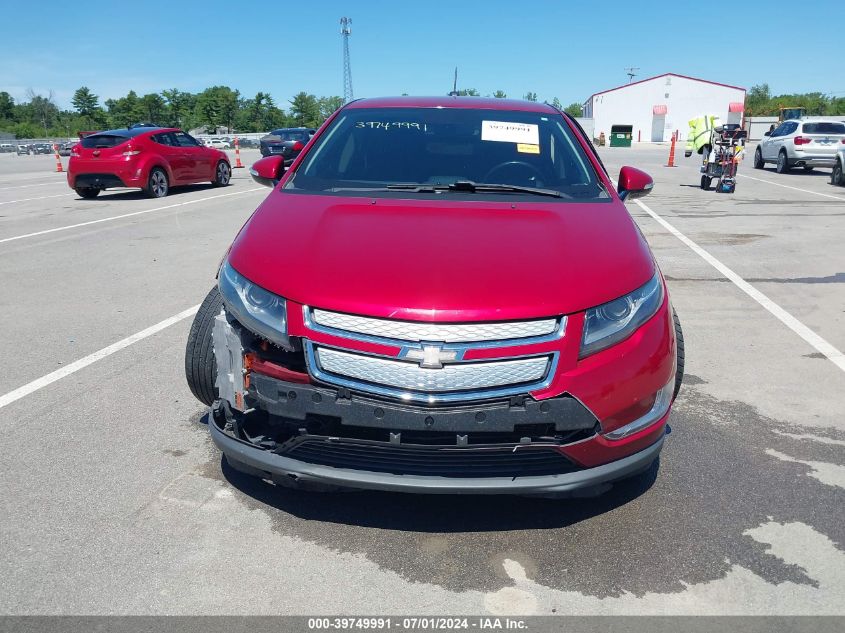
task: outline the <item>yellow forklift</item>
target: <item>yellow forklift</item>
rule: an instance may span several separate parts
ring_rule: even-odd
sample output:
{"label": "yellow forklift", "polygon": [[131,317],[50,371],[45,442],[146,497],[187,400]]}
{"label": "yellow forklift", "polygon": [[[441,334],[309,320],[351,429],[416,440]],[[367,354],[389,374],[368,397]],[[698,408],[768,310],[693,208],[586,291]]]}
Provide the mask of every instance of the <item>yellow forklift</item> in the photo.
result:
{"label": "yellow forklift", "polygon": [[799,119],[806,115],[806,108],[802,107],[780,107],[779,112],[778,123],[781,123],[786,120]]}

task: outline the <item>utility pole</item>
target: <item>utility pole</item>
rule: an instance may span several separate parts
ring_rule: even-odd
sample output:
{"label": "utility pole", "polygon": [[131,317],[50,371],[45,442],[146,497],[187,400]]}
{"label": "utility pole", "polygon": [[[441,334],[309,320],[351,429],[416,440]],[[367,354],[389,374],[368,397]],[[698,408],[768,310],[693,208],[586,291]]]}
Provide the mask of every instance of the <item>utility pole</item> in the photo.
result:
{"label": "utility pole", "polygon": [[640,68],[638,67],[627,67],[626,69],[625,67],[626,73],[629,77],[629,83],[631,83],[636,75],[636,70],[637,72]]}
{"label": "utility pole", "polygon": [[351,33],[351,18],[345,17],[340,18],[341,29],[341,33],[343,41],[343,60],[344,104],[353,100],[353,93],[349,47],[349,37]]}

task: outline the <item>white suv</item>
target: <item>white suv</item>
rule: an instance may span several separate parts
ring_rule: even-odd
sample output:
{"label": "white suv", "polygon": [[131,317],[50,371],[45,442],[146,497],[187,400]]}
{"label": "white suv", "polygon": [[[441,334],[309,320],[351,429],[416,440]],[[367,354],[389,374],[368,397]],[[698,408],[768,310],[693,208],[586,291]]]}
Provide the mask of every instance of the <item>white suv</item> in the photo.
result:
{"label": "white suv", "polygon": [[205,145],[208,147],[212,147],[218,149],[229,149],[230,145],[228,141],[218,138],[212,138],[205,141]]}
{"label": "white suv", "polygon": [[836,153],[845,138],[845,122],[829,119],[799,119],[784,121],[761,141],[754,154],[754,168],[763,169],[766,163],[775,163],[777,173],[786,173],[793,167],[802,167],[809,172],[815,167],[831,167],[835,164]]}

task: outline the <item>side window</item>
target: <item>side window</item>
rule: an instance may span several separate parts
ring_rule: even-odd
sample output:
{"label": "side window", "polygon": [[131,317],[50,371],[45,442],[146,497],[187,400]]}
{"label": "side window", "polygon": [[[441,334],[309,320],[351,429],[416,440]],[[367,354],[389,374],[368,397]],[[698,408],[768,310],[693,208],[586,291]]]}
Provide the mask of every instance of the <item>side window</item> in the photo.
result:
{"label": "side window", "polygon": [[785,122],[786,128],[783,133],[783,135],[788,135],[794,133],[798,126],[798,123],[794,121]]}
{"label": "side window", "polygon": [[197,147],[198,145],[197,141],[187,134],[183,132],[175,132],[173,135],[175,138],[177,145],[181,147]]}
{"label": "side window", "polygon": [[169,133],[164,133],[158,134],[152,136],[153,141],[159,144],[168,146],[172,146],[174,143],[172,138]]}

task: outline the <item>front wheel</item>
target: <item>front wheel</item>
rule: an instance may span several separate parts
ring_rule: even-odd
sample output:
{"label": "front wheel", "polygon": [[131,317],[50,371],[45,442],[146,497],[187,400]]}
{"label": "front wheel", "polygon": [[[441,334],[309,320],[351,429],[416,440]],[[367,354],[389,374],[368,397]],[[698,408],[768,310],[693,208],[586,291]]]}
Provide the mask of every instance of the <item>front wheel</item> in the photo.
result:
{"label": "front wheel", "polygon": [[228,163],[224,161],[219,161],[215,170],[215,178],[211,183],[216,187],[228,186],[231,178],[231,169]]}
{"label": "front wheel", "polygon": [[762,155],[761,149],[758,147],[755,152],[753,165],[755,169],[764,169],[765,165]]}
{"label": "front wheel", "polygon": [[209,406],[213,404],[218,395],[216,386],[217,368],[213,349],[212,332],[215,318],[222,310],[222,299],[217,286],[214,286],[201,304],[191,326],[185,352],[185,372],[188,385],[194,396],[201,402]]}
{"label": "front wheel", "polygon": [[787,157],[786,153],[783,151],[781,151],[778,156],[776,167],[776,173],[783,174],[788,172],[790,168]]}
{"label": "front wheel", "polygon": [[94,198],[98,196],[101,190],[97,188],[89,187],[78,187],[74,189],[78,195],[82,198],[86,199],[90,199]]}
{"label": "front wheel", "polygon": [[144,191],[149,197],[156,198],[162,198],[168,195],[169,189],[169,185],[167,176],[163,169],[157,167],[151,170],[148,180],[148,184]]}
{"label": "front wheel", "polygon": [[843,181],[843,167],[841,162],[838,159],[833,168],[831,176],[831,184],[835,186],[845,185],[845,181]]}
{"label": "front wheel", "polygon": [[675,384],[673,394],[673,400],[677,397],[683,381],[685,364],[685,352],[683,331],[677,314],[673,307],[672,313],[675,333],[676,345],[676,369]]}

